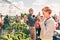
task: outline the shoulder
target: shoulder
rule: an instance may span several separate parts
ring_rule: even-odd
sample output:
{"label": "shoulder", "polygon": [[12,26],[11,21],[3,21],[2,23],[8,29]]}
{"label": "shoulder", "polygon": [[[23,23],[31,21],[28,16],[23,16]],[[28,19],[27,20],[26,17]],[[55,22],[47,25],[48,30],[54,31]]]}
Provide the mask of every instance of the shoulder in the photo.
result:
{"label": "shoulder", "polygon": [[55,24],[55,20],[51,17],[48,21],[50,22],[48,23]]}
{"label": "shoulder", "polygon": [[55,21],[52,17],[47,21],[54,22],[55,22]]}

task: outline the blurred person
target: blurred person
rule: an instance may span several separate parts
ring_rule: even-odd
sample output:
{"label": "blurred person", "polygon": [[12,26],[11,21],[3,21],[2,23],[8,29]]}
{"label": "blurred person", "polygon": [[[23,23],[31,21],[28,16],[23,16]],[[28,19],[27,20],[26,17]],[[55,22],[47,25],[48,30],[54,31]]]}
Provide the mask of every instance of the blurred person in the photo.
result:
{"label": "blurred person", "polygon": [[4,24],[8,24],[9,26],[9,18],[7,14],[4,19]]}
{"label": "blurred person", "polygon": [[4,22],[3,29],[7,29],[5,28],[9,26],[9,16],[7,14],[4,18]]}
{"label": "blurred person", "polygon": [[45,19],[43,18],[45,17],[41,16],[41,22]]}
{"label": "blurred person", "polygon": [[58,28],[60,31],[60,12],[59,12],[58,23]]}
{"label": "blurred person", "polygon": [[58,17],[55,13],[54,15],[54,18],[55,22],[58,22]]}
{"label": "blurred person", "polygon": [[37,21],[37,17],[36,19],[35,15],[32,15],[34,11],[31,7],[29,10],[28,21],[29,28],[31,37],[32,40],[36,40],[36,33],[35,26],[35,22]]}
{"label": "blurred person", "polygon": [[59,24],[60,22],[60,11],[59,13]]}
{"label": "blurred person", "polygon": [[54,15],[55,25],[56,29],[58,29],[58,17],[55,13]]}
{"label": "blurred person", "polygon": [[40,11],[37,16],[37,17],[40,16]]}
{"label": "blurred person", "polygon": [[18,20],[19,24],[21,21],[21,17],[19,15]]}
{"label": "blurred person", "polygon": [[20,23],[21,19],[17,14],[16,16],[15,19],[16,17],[16,22],[19,23]]}
{"label": "blurred person", "polygon": [[28,19],[27,15],[24,15],[24,16],[21,21],[22,23],[26,23],[27,24]]}
{"label": "blurred person", "polygon": [[24,15],[24,23],[26,23],[28,19],[27,20],[27,15]]}
{"label": "blurred person", "polygon": [[0,37],[2,34],[2,27],[3,25],[2,14],[0,14]]}
{"label": "blurred person", "polygon": [[36,18],[38,18],[35,24],[36,32],[36,36],[37,40],[41,40],[40,35],[41,29],[40,24],[41,18],[39,14],[38,17]]}
{"label": "blurred person", "polygon": [[42,11],[42,12],[44,16],[44,20],[45,21],[41,22],[41,34],[40,38],[43,40],[53,40],[54,31],[57,29],[54,27],[55,23],[54,19],[51,17],[50,17],[52,10],[48,7],[47,6],[43,8]]}
{"label": "blurred person", "polygon": [[41,15],[40,15],[40,11],[38,15],[37,16],[37,17],[40,16],[40,22],[41,21],[45,20],[43,19],[45,18]]}

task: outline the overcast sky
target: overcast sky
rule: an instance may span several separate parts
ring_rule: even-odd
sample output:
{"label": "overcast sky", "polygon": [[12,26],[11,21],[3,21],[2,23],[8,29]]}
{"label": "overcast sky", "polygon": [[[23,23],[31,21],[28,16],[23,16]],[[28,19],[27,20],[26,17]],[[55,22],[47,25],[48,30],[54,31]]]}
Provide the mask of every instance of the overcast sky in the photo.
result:
{"label": "overcast sky", "polygon": [[[52,15],[55,14],[57,14],[57,16],[60,10],[60,0],[7,0],[13,3],[11,4],[14,4],[18,7],[25,12],[29,12],[28,11],[29,8],[33,8],[34,10],[34,14],[38,14],[39,10],[41,13],[41,9],[46,6],[49,6],[52,10]],[[2,0],[0,0],[0,3],[2,3]],[[5,4],[4,1],[3,3]]]}

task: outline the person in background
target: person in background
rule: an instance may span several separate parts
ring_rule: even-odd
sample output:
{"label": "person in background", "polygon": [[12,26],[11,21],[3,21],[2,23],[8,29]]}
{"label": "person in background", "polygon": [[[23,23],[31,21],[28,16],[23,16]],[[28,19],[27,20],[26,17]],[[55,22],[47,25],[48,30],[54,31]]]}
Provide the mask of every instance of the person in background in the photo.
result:
{"label": "person in background", "polygon": [[58,21],[58,17],[55,13],[54,15],[54,19],[57,23]]}
{"label": "person in background", "polygon": [[53,40],[54,31],[57,29],[54,27],[55,23],[54,19],[51,17],[50,17],[52,10],[47,6],[43,8],[42,11],[42,12],[44,16],[44,21],[41,22],[41,34],[40,38],[43,40]]}
{"label": "person in background", "polygon": [[59,12],[58,23],[58,28],[60,31],[60,12]]}
{"label": "person in background", "polygon": [[59,24],[60,22],[60,11],[59,14],[59,18],[58,16],[59,20]]}
{"label": "person in background", "polygon": [[0,14],[0,37],[2,34],[2,27],[3,25],[2,14]]}
{"label": "person in background", "polygon": [[38,18],[38,19],[35,24],[36,32],[36,36],[37,40],[41,40],[40,35],[41,29],[40,24],[41,18],[39,14],[37,18]]}
{"label": "person in background", "polygon": [[4,19],[4,24],[8,24],[9,26],[9,18],[7,14]]}
{"label": "person in background", "polygon": [[32,40],[36,40],[36,33],[35,26],[35,22],[37,21],[37,17],[36,19],[35,15],[32,15],[34,11],[31,7],[29,10],[28,21],[29,28],[31,37]]}
{"label": "person in background", "polygon": [[7,14],[4,19],[4,22],[3,29],[7,29],[5,28],[9,26],[9,20],[10,22],[9,17]]}
{"label": "person in background", "polygon": [[27,15],[24,15],[24,16],[21,21],[22,23],[26,23],[27,25],[28,21],[27,23],[28,19]]}
{"label": "person in background", "polygon": [[56,29],[58,29],[58,17],[55,13],[54,15],[55,25]]}
{"label": "person in background", "polygon": [[21,18],[17,15],[16,15],[15,19],[16,17],[16,22],[19,23],[21,22]]}
{"label": "person in background", "polygon": [[27,20],[27,15],[24,15],[24,23],[26,23],[28,19]]}

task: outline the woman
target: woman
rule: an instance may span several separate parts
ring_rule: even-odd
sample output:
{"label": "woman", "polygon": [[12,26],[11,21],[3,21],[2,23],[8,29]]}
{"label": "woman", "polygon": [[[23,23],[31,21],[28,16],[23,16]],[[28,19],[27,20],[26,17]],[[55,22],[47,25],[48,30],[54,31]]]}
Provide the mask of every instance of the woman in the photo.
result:
{"label": "woman", "polygon": [[41,18],[39,14],[38,19],[35,24],[36,32],[36,34],[37,40],[40,39],[41,40],[40,37],[41,28],[40,25]]}
{"label": "woman", "polygon": [[41,39],[44,40],[53,40],[53,38],[54,32],[56,28],[54,27],[55,23],[54,19],[51,17],[50,17],[52,10],[48,7],[44,7],[42,10],[44,16],[44,20],[45,21],[41,22]]}

